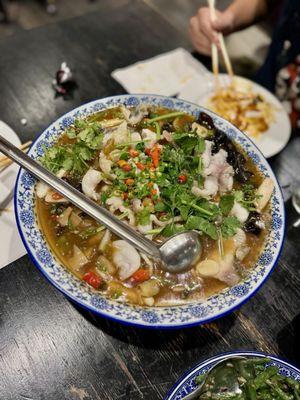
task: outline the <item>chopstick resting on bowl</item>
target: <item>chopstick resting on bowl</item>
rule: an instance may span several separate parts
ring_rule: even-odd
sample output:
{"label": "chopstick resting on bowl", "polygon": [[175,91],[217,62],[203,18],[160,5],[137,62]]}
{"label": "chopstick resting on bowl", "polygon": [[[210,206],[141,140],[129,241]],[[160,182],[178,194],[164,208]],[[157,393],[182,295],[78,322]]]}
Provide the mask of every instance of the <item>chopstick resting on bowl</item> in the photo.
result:
{"label": "chopstick resting on bowl", "polygon": [[[3,155],[1,156],[0,157],[0,173],[9,166],[13,163],[13,161],[7,157]],[[27,152],[28,151],[30,146],[32,143],[32,141],[31,140],[19,146],[19,149],[25,151],[23,152]]]}
{"label": "chopstick resting on bowl", "polygon": [[[220,47],[221,51],[227,71],[230,78],[231,79],[233,78],[234,74],[232,66],[227,50],[223,34],[220,31],[218,34],[218,38],[220,43]],[[219,80],[219,68],[218,51],[217,47],[215,43],[212,43],[211,47],[212,51],[212,67],[215,78],[216,89],[218,89],[220,85]],[[214,21],[217,19],[215,5],[215,0],[207,0],[210,11],[211,20]]]}

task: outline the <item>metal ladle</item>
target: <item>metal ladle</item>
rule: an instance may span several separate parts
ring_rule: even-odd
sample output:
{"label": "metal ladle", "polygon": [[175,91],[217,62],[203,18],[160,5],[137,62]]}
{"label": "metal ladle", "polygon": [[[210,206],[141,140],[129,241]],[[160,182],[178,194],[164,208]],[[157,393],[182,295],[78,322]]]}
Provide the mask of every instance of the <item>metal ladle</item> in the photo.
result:
{"label": "metal ladle", "polygon": [[[205,375],[204,379],[200,384],[194,391],[183,398],[183,400],[194,400],[198,399],[201,394],[203,394],[203,390],[208,379],[213,380],[210,378],[214,377],[213,381],[215,382],[215,385],[220,384],[217,379],[221,379],[221,386],[226,386],[226,395],[230,398],[241,393],[240,387],[235,371],[231,362],[237,360],[243,360],[247,358],[245,356],[229,356],[213,365]],[[221,377],[219,376],[221,373]],[[225,394],[224,397],[225,400]]]}
{"label": "metal ladle", "polygon": [[111,231],[131,244],[140,251],[148,255],[159,262],[163,270],[173,273],[177,273],[185,271],[191,268],[199,259],[202,248],[198,232],[194,231],[183,232],[173,236],[159,245],[144,237],[131,227],[118,219],[106,209],[100,206],[70,185],[46,169],[16,147],[6,140],[0,134],[0,151],[40,180],[69,200],[76,206],[106,227]]}

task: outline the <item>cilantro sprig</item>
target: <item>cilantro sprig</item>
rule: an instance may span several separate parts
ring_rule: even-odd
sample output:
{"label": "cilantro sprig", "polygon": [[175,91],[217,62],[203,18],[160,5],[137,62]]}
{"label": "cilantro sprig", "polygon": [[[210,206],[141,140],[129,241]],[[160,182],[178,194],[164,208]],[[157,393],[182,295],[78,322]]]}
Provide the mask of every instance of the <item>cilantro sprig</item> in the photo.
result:
{"label": "cilantro sprig", "polygon": [[98,122],[90,122],[87,120],[81,120],[77,119],[71,127],[66,130],[66,135],[70,141],[59,142],[50,148],[45,150],[44,155],[40,161],[45,167],[54,173],[57,173],[61,168],[77,176],[82,176],[89,166],[88,162],[94,158],[96,151],[101,148],[104,134]]}
{"label": "cilantro sprig", "polygon": [[240,190],[235,190],[233,193],[235,201],[239,202],[241,205],[249,211],[255,211],[256,209],[255,204],[256,200],[261,196],[257,195],[256,191],[253,185],[251,184],[246,184],[242,186]]}
{"label": "cilantro sprig", "polygon": [[[228,216],[233,206],[235,198],[233,195],[223,195],[220,200],[219,204],[194,196],[191,191],[194,179],[198,177],[202,178],[202,172],[201,155],[205,149],[205,144],[204,139],[187,132],[180,133],[176,132],[172,135],[175,139],[175,146],[165,144],[162,154],[162,160],[161,175],[156,181],[160,188],[162,202],[159,207],[165,209],[173,219],[177,216],[182,217],[182,222],[174,224],[173,220],[159,233],[165,236],[169,236],[184,230],[195,229],[207,235],[214,240],[218,240],[220,235],[225,239],[235,234],[240,225],[239,221],[234,216]],[[178,184],[178,175],[185,171],[191,178],[184,184]],[[186,154],[187,151],[196,162],[192,162]]]}

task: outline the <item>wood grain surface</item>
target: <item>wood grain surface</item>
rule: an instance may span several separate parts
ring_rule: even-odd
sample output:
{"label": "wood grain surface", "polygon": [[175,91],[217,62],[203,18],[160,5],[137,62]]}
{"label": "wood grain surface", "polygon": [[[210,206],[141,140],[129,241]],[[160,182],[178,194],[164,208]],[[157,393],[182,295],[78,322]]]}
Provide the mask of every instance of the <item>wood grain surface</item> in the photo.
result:
{"label": "wood grain surface", "polygon": [[[170,387],[181,374],[196,363],[219,352],[241,349],[256,349],[279,355],[296,364],[300,365],[299,336],[299,309],[300,303],[299,286],[300,234],[291,224],[298,218],[291,204],[291,194],[300,181],[300,137],[294,135],[282,153],[270,161],[283,188],[287,213],[286,241],[279,263],[269,279],[256,295],[238,311],[209,325],[174,331],[150,331],[125,326],[97,317],[75,306],[45,280],[26,255],[0,271],[0,400],[73,400],[162,399]],[[122,88],[110,78],[110,72],[114,69],[174,48],[188,45],[178,32],[152,9],[139,1],[121,0],[115,1],[101,0],[102,8],[99,12],[40,28],[0,41],[0,117],[19,133],[23,141],[32,139],[63,113],[89,100],[123,92]],[[62,61],[66,61],[75,68],[79,88],[71,99],[55,98],[51,85],[54,74]],[[29,122],[24,128],[21,124],[21,118],[26,118]]]}

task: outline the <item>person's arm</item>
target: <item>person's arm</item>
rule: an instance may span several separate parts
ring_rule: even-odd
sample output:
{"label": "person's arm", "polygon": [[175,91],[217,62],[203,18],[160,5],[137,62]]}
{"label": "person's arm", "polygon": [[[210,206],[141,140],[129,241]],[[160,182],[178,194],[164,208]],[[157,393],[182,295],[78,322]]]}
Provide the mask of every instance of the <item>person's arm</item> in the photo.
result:
{"label": "person's arm", "polygon": [[190,19],[190,36],[193,44],[196,50],[203,54],[210,55],[211,51],[211,42],[215,42],[219,46],[217,33],[221,32],[225,35],[246,27],[254,23],[258,20],[264,17],[267,13],[269,8],[272,4],[277,2],[277,0],[234,0],[230,6],[224,12],[217,11],[217,20],[212,23],[210,16],[210,12],[208,7],[203,7],[198,10],[197,14]]}
{"label": "person's arm", "polygon": [[[233,17],[233,24],[232,29],[235,31],[246,27],[254,23],[265,16],[266,16],[271,2],[268,0],[235,0],[225,11],[225,13],[231,13]],[[219,26],[216,26],[217,31]]]}

